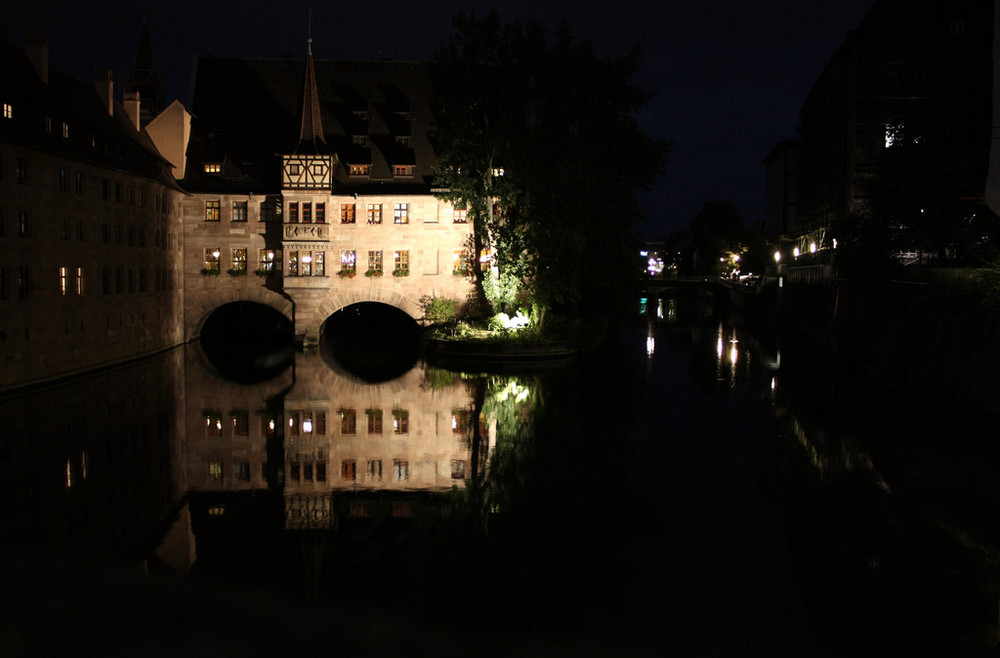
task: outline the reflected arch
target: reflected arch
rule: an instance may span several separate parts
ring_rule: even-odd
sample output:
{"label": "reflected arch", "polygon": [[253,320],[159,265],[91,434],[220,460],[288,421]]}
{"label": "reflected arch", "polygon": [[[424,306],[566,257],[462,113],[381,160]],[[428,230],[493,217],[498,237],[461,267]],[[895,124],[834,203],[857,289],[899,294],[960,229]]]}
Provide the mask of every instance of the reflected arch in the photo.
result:
{"label": "reflected arch", "polygon": [[369,383],[384,382],[398,377],[413,368],[419,358],[421,327],[413,317],[396,306],[372,301],[361,301],[341,308],[325,319],[320,335],[320,350],[324,361],[335,371],[348,374]]}

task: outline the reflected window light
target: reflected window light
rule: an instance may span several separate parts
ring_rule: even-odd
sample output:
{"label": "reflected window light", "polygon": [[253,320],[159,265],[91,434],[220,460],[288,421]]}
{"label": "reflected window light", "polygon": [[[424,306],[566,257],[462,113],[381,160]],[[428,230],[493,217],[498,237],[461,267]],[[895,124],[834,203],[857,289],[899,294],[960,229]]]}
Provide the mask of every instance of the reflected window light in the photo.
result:
{"label": "reflected window light", "polygon": [[770,383],[770,388],[773,393],[776,389],[776,378],[772,377]]}
{"label": "reflected window light", "polygon": [[65,479],[65,485],[67,489],[71,488],[73,486],[71,462],[68,458],[66,462]]}
{"label": "reflected window light", "polygon": [[84,450],[81,454],[81,479],[86,480],[88,476],[88,453]]}

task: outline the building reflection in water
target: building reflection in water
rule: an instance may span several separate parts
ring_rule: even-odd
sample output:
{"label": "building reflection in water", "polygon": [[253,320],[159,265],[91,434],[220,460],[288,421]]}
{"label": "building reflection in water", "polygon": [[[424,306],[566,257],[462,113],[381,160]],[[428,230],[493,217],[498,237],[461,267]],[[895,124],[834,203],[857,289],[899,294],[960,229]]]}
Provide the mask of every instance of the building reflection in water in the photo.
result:
{"label": "building reflection in water", "polygon": [[[442,492],[461,487],[472,473],[472,397],[470,387],[461,378],[429,380],[427,367],[421,364],[395,380],[372,384],[333,370],[315,353],[296,353],[294,366],[277,378],[251,387],[234,384],[213,376],[207,369],[187,368],[187,449],[183,475],[190,492],[246,492],[262,489],[280,493],[284,500],[284,524],[288,529],[335,529],[340,517],[367,517],[385,510],[392,516],[412,516],[415,502],[411,494],[418,492]],[[213,506],[214,514],[225,514],[225,510]],[[380,502],[393,499],[382,508]]]}

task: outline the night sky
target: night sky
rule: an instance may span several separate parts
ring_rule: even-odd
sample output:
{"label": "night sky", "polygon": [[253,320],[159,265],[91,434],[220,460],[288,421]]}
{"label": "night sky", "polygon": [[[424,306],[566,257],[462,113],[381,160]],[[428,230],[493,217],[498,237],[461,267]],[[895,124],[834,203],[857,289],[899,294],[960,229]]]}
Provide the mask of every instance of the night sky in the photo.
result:
{"label": "night sky", "polygon": [[764,217],[764,158],[777,141],[795,136],[798,109],[830,56],[873,4],[874,0],[616,0],[603,3],[578,3],[567,0],[519,0],[484,3],[441,0],[407,3],[372,0],[349,2],[189,0],[161,4],[121,0],[99,0],[87,3],[47,0],[35,0],[4,9],[0,37],[19,46],[29,32],[44,32],[49,38],[51,63],[87,80],[100,68],[113,68],[118,85],[127,81],[146,4],[156,67],[165,78],[167,103],[175,98],[187,102],[193,58],[200,54],[247,57],[304,57],[311,5],[314,55],[318,58],[428,60],[451,32],[451,18],[458,10],[484,12],[492,5],[505,20],[537,19],[554,29],[560,19],[566,19],[575,37],[592,41],[598,53],[617,57],[639,44],[646,58],[636,82],[655,96],[639,120],[647,134],[674,142],[661,183],[639,198],[647,218],[642,235],[655,240],[687,226],[706,200],[733,201],[746,226]]}

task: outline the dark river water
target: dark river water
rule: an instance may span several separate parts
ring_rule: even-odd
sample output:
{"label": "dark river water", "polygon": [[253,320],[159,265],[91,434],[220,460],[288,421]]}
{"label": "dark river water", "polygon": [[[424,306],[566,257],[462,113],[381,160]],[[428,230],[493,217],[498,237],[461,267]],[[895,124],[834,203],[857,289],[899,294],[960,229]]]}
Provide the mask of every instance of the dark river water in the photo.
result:
{"label": "dark river water", "polygon": [[602,347],[570,363],[527,366],[439,368],[420,362],[403,374],[372,383],[343,367],[324,350],[253,356],[259,376],[232,379],[196,345],[77,381],[0,398],[0,592],[0,655],[384,655],[391,652],[448,655],[997,655],[1000,501],[995,480],[1000,462],[996,429],[899,394],[882,382],[730,319],[693,300],[663,300],[611,335]]}

